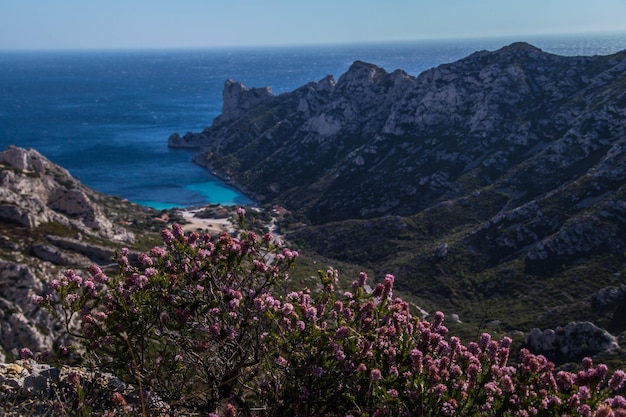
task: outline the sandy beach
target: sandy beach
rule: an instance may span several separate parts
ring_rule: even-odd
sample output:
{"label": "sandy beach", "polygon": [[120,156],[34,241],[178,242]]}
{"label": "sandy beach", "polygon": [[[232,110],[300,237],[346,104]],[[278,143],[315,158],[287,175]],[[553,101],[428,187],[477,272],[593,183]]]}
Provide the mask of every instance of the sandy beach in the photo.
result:
{"label": "sandy beach", "polygon": [[188,223],[181,225],[184,231],[196,231],[200,230],[209,232],[211,234],[218,234],[224,231],[231,233],[235,231],[235,229],[231,220],[227,218],[220,219],[202,218],[195,217],[196,213],[203,209],[198,209],[196,210],[180,210],[180,214]]}

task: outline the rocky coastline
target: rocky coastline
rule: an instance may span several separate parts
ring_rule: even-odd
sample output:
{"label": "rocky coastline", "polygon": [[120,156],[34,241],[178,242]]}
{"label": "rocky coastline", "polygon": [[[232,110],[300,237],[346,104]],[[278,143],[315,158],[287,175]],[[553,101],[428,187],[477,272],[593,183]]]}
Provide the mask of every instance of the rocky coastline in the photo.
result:
{"label": "rocky coastline", "polygon": [[[229,79],[224,85],[222,115],[203,131],[172,136],[168,144],[199,149],[193,160],[264,205],[284,207],[308,221],[286,225],[291,240],[323,256],[373,269],[380,274],[391,271],[404,278],[398,285],[418,298],[417,305],[458,308],[467,293],[504,305],[517,305],[514,313],[501,306],[489,318],[512,331],[521,324],[555,328],[591,315],[603,323],[615,323],[615,306],[606,317],[595,310],[589,294],[624,284],[626,241],[626,131],[624,127],[626,91],[622,78],[626,67],[626,50],[608,56],[566,57],[550,54],[521,41],[494,51],[479,51],[458,61],[411,76],[400,70],[389,72],[373,64],[357,61],[337,79],[329,76],[276,96],[267,88],[250,88]],[[476,319],[475,312],[454,311],[464,321]],[[626,327],[615,324],[613,331],[621,333]],[[558,325],[545,322],[562,316]]]}
{"label": "rocky coastline", "polygon": [[[626,87],[623,76],[626,69],[626,51],[606,57],[556,57],[522,42],[494,52],[478,52],[461,61],[437,67],[415,78],[401,71],[388,72],[372,64],[357,62],[337,80],[330,76],[275,97],[268,88],[248,88],[231,80],[225,83],[223,113],[204,132],[170,136],[168,146],[200,149],[193,161],[267,208],[281,205],[304,216],[310,223],[284,224],[282,232],[293,243],[326,260],[341,262],[379,274],[394,272],[398,289],[415,296],[414,302],[427,310],[442,309],[458,318],[450,325],[476,334],[486,326],[501,334],[516,333],[531,349],[569,361],[588,354],[626,361],[624,311],[626,254]],[[48,282],[65,268],[84,268],[94,261],[104,268],[114,266],[113,255],[121,246],[132,247],[131,258],[157,241],[159,232],[174,218],[91,190],[35,150],[11,147],[0,154],[0,399],[22,405],[45,403],[53,395],[69,388],[75,375],[93,386],[102,383],[108,396],[102,407],[109,407],[116,391],[132,399],[136,388],[117,384],[114,376],[75,367],[63,368],[19,357],[23,347],[46,353],[69,339],[51,315],[31,302],[33,295],[44,293]],[[217,230],[233,231],[225,221],[213,223]]]}

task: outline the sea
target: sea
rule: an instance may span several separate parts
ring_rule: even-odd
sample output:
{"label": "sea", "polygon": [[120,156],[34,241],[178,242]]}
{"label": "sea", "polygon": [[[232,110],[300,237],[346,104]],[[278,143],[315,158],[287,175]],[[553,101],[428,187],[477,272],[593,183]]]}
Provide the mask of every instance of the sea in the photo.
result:
{"label": "sea", "polygon": [[166,141],[173,132],[200,131],[211,124],[221,111],[223,86],[227,79],[239,81],[250,87],[271,87],[275,95],[290,91],[310,81],[317,81],[330,74],[339,78],[355,60],[370,62],[391,71],[400,68],[414,76],[430,68],[457,60],[479,50],[495,50],[517,41],[526,41],[548,52],[561,55],[606,55],[626,49],[626,33],[607,34],[475,39],[455,39],[386,43],[275,47],[160,50],[0,51],[0,151],[11,145],[35,149],[93,189],[161,210],[175,207],[186,208],[211,204],[234,205],[253,205],[254,201],[192,162],[195,150],[169,149]]}

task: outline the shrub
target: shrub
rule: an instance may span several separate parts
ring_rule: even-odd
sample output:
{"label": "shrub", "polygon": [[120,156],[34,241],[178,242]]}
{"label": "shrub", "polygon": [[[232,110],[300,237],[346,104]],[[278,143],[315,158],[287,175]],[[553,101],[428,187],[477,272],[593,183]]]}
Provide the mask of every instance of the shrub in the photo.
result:
{"label": "shrub", "polygon": [[37,300],[54,310],[55,299],[61,305],[64,313],[63,320],[71,334],[82,340],[89,358],[101,368],[112,371],[123,379],[155,392],[168,402],[193,407],[214,407],[221,399],[243,395],[244,383],[269,347],[264,342],[264,336],[273,326],[260,311],[261,306],[274,303],[269,289],[276,282],[287,278],[286,271],[298,254],[285,248],[270,235],[259,237],[251,232],[243,232],[238,239],[224,233],[216,239],[194,233],[185,236],[180,226],[175,225],[162,233],[165,248],[156,247],[140,257],[141,267],[130,266],[125,249],[118,256],[119,274],[109,277],[96,265],[89,267],[89,277],[82,277],[72,270],[50,283],[57,297]]}
{"label": "shrub", "polygon": [[367,276],[361,273],[349,292],[338,294],[335,287],[339,275],[332,269],[320,273],[321,289],[314,293],[307,289],[279,297],[271,289],[286,276],[298,254],[282,246],[269,234],[258,236],[252,232],[243,232],[236,238],[224,233],[214,239],[194,233],[185,235],[179,225],[163,232],[164,248],[156,247],[140,257],[141,266],[130,266],[125,249],[118,255],[119,273],[111,278],[93,265],[85,278],[70,270],[51,284],[57,296],[35,299],[53,309],[60,302],[68,331],[82,339],[90,358],[98,365],[176,405],[227,415],[378,416],[484,416],[567,415],[626,416],[626,400],[617,394],[626,376],[621,370],[609,375],[607,367],[586,359],[580,373],[556,372],[552,363],[523,349],[517,366],[509,365],[511,339],[493,340],[486,332],[479,341],[463,345],[457,337],[449,335],[439,311],[431,322],[417,320],[404,300],[393,297],[394,276],[388,275],[368,293]]}

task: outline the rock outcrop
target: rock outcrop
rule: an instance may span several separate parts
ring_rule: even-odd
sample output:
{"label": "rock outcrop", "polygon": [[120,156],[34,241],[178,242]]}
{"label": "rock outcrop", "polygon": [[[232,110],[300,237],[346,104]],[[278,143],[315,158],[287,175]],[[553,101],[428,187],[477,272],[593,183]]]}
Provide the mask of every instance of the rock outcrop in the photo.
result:
{"label": "rock outcrop", "polygon": [[[165,225],[157,221],[153,226],[151,222],[156,213],[113,197],[103,195],[88,188],[72,177],[67,170],[51,162],[35,150],[11,147],[0,153],[0,360],[17,358],[21,347],[27,347],[36,352],[48,351],[67,340],[64,331],[47,311],[33,304],[31,296],[44,294],[48,291],[46,283],[67,268],[83,270],[93,263],[105,266],[113,263],[114,252],[122,247],[134,245],[138,231],[144,238],[161,230]],[[131,262],[137,259],[137,251],[131,251]]]}
{"label": "rock outcrop", "polygon": [[11,147],[0,153],[0,164],[7,168],[0,171],[0,220],[12,222],[28,228],[34,228],[43,223],[58,223],[74,227],[85,233],[96,234],[111,240],[132,243],[134,236],[126,230],[113,224],[109,218],[102,212],[100,206],[94,199],[96,193],[83,185],[71,176],[67,170],[54,164],[33,149],[24,149],[16,147]]}
{"label": "rock outcrop", "polygon": [[47,311],[33,304],[32,295],[44,293],[44,284],[28,266],[0,260],[0,361],[4,360],[3,356],[5,352],[16,358],[21,348],[28,347],[34,351],[50,351],[54,341],[62,344],[63,340],[59,325]]}
{"label": "rock outcrop", "polygon": [[615,336],[604,330],[589,322],[572,322],[565,326],[554,330],[550,329],[542,330],[535,328],[526,336],[525,342],[531,351],[545,354],[553,356],[557,355],[568,360],[572,360],[579,359],[583,356],[592,356],[601,353],[605,353],[620,347]]}
{"label": "rock outcrop", "polygon": [[[10,416],[76,415],[85,411],[85,405],[89,406],[90,414],[99,415],[119,414],[112,410],[122,410],[124,415],[141,415],[147,413],[154,416],[177,415],[172,407],[152,392],[143,392],[146,409],[142,410],[140,390],[133,386],[108,373],[86,368],[65,366],[57,367],[41,363],[31,359],[21,359],[8,363],[0,363],[0,414]],[[77,389],[79,384],[82,390]]]}

